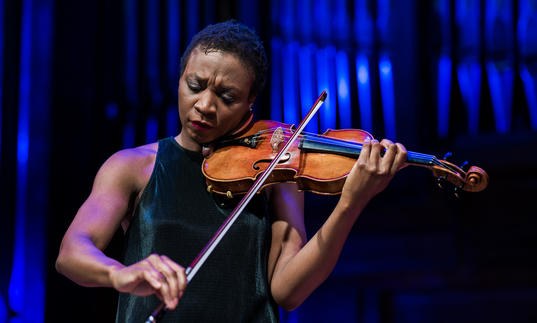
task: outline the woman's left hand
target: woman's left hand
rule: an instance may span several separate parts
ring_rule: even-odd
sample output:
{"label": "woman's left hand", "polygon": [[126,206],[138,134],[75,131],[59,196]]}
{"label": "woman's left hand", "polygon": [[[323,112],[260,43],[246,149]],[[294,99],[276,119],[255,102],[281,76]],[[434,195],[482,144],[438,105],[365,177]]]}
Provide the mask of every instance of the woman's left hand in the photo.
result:
{"label": "woman's left hand", "polygon": [[[359,157],[348,176],[342,190],[340,202],[353,209],[356,203],[362,203],[362,208],[372,198],[386,188],[393,177],[399,170],[405,166],[405,162],[407,158],[407,152],[404,146],[399,143],[394,143],[386,138],[380,141],[373,139],[364,143]],[[385,149],[383,155],[380,154]]]}

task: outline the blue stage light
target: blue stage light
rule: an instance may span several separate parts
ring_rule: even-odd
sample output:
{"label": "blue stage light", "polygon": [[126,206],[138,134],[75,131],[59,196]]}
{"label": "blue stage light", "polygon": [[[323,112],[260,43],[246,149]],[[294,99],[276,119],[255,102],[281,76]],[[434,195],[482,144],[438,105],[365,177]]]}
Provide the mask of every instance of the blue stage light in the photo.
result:
{"label": "blue stage light", "polygon": [[163,99],[160,88],[161,88],[160,84],[159,59],[160,36],[159,9],[160,3],[157,1],[148,1],[146,4],[146,49],[145,58],[146,56],[146,69],[149,91],[151,96],[152,108],[154,108],[162,103]]}
{"label": "blue stage light", "polygon": [[289,124],[297,124],[300,122],[299,113],[298,83],[297,68],[296,70],[297,62],[297,56],[299,47],[297,42],[291,42],[283,46],[282,61],[283,90],[283,99],[284,105],[283,122]]}
{"label": "blue stage light", "polygon": [[468,132],[471,134],[477,134],[479,122],[479,108],[480,102],[481,80],[481,69],[478,61],[471,58],[464,62],[461,62],[457,68],[457,75],[460,89],[463,101],[467,109],[468,115]]}
{"label": "blue stage light", "polygon": [[336,55],[337,90],[338,100],[338,114],[340,125],[339,123],[340,128],[348,129],[352,127],[351,112],[351,103],[349,90],[350,86],[349,68],[348,57],[345,51],[338,51]]}
{"label": "blue stage light", "polygon": [[357,60],[358,72],[358,78],[359,84],[363,85],[368,84],[369,80],[369,73],[367,63],[368,63],[367,58],[365,55],[361,55]]}
{"label": "blue stage light", "polygon": [[438,61],[437,102],[438,112],[438,134],[440,137],[444,137],[448,136],[449,122],[451,83],[451,67],[452,65],[450,56],[444,55]]}
{"label": "blue stage light", "polygon": [[113,120],[117,118],[119,113],[119,108],[117,104],[113,102],[109,102],[105,107],[105,114],[107,119],[109,120]]}
{"label": "blue stage light", "polygon": [[358,97],[360,117],[361,125],[360,123],[360,128],[369,132],[373,132],[373,123],[372,112],[371,93],[369,71],[369,60],[365,54],[361,53],[356,56],[356,65],[358,84]]}
{"label": "blue stage light", "polygon": [[507,133],[510,129],[511,117],[514,71],[507,65],[498,66],[495,62],[489,61],[486,65],[491,97],[495,120],[496,131],[500,133]]}
{"label": "blue stage light", "polygon": [[528,70],[526,66],[523,66],[521,69],[520,75],[523,82],[525,94],[526,94],[526,99],[530,116],[530,120],[531,126],[533,130],[537,130],[537,86],[535,82],[535,79]]}
{"label": "blue stage light", "polygon": [[334,46],[327,46],[317,51],[316,60],[317,58],[317,77],[318,91],[320,92],[326,90],[328,95],[323,107],[319,111],[320,126],[322,133],[328,129],[336,129],[336,99],[337,95],[336,84],[336,75],[334,67],[335,65],[335,55],[336,51]]}
{"label": "blue stage light", "polygon": [[195,34],[199,31],[200,25],[199,20],[200,2],[198,1],[187,1],[186,5],[187,7],[187,41],[190,42],[190,41]]}
{"label": "blue stage light", "polygon": [[392,69],[390,58],[384,54],[379,58],[380,83],[382,102],[383,113],[385,130],[385,137],[392,139],[396,139],[395,105],[394,96]]}
{"label": "blue stage light", "polygon": [[[180,53],[180,40],[181,26],[180,7],[179,0],[168,0],[167,3],[167,40],[167,62],[168,82],[174,86],[176,85],[178,74],[178,64]],[[172,92],[176,94],[176,91]]]}
{"label": "blue stage light", "polygon": [[8,289],[9,305],[17,317],[10,321],[33,322],[39,323],[44,321],[45,286],[46,230],[48,204],[48,173],[42,169],[48,169],[50,113],[50,89],[52,57],[52,31],[53,1],[40,1],[24,0],[21,5],[21,26],[17,136],[16,196],[12,270]]}
{"label": "blue stage light", "polygon": [[[7,322],[8,314],[8,309],[3,295],[0,292],[0,322]],[[1,2],[0,4],[1,6]]]}
{"label": "blue stage light", "polygon": [[[312,43],[301,47],[300,50],[298,64],[299,69],[300,85],[301,115],[302,120],[309,111],[313,105],[317,96],[314,87],[314,67],[313,58],[318,48]],[[319,132],[318,125],[318,118],[316,114],[306,126],[305,131],[315,133]]]}
{"label": "blue stage light", "polygon": [[281,64],[282,66],[281,57],[282,44],[279,39],[273,38],[271,42],[271,106],[271,120],[275,120],[279,121],[282,120],[282,81]]}
{"label": "blue stage light", "polygon": [[138,76],[139,72],[138,65],[138,60],[139,54],[138,47],[139,43],[138,36],[138,1],[126,1],[124,6],[125,14],[124,13],[125,21],[125,53],[124,57],[125,65],[125,83],[127,100],[130,104],[134,104],[138,102]]}
{"label": "blue stage light", "polygon": [[25,283],[25,274],[28,269],[26,261],[27,241],[26,231],[27,221],[27,197],[29,141],[30,108],[31,86],[31,46],[32,36],[31,13],[32,15],[31,1],[24,1],[22,9],[21,48],[19,90],[19,102],[17,136],[17,174],[15,228],[14,243],[14,250],[11,276],[9,286],[9,305],[17,314],[22,315],[24,311],[25,295],[26,288]]}
{"label": "blue stage light", "polygon": [[177,105],[176,106],[172,104],[167,110],[166,113],[166,135],[169,136],[173,136],[177,135],[178,131],[178,128],[180,124]]}
{"label": "blue stage light", "polygon": [[146,143],[148,143],[155,142],[158,138],[158,119],[153,116],[147,120],[146,129]]}

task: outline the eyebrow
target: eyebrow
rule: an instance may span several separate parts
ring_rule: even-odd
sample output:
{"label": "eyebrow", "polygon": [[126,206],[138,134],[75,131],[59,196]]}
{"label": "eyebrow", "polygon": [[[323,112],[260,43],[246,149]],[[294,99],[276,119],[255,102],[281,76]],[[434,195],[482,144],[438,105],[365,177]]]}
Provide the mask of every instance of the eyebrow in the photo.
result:
{"label": "eyebrow", "polygon": [[[216,86],[217,91],[221,92],[225,92],[240,93],[240,89],[237,87],[229,85],[221,85],[221,84]],[[187,79],[190,80],[194,80],[206,86],[207,82],[207,78],[200,77],[198,74],[194,73],[190,75],[187,75]]]}
{"label": "eyebrow", "polygon": [[187,75],[187,80],[190,81],[195,81],[199,83],[201,83],[205,85],[207,83],[207,79],[205,78],[200,77],[196,74],[190,74],[192,75]]}
{"label": "eyebrow", "polygon": [[227,92],[236,93],[240,93],[239,89],[237,87],[231,86],[220,85],[215,88],[220,92]]}

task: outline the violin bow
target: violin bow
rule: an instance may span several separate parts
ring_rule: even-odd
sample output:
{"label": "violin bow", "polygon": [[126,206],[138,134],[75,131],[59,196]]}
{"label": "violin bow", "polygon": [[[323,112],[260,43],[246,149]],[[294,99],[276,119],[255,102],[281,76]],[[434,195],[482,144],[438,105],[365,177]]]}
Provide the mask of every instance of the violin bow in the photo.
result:
{"label": "violin bow", "polygon": [[[252,198],[263,185],[274,169],[282,157],[300,134],[316,113],[324,102],[327,96],[326,91],[323,91],[314,104],[308,113],[300,123],[289,139],[267,167],[265,171],[259,176],[241,200],[233,210],[210,240],[185,271],[187,284],[191,281],[203,264],[219,243],[245,208]],[[150,315],[144,323],[154,323],[158,321],[167,310],[164,303],[161,303]]]}

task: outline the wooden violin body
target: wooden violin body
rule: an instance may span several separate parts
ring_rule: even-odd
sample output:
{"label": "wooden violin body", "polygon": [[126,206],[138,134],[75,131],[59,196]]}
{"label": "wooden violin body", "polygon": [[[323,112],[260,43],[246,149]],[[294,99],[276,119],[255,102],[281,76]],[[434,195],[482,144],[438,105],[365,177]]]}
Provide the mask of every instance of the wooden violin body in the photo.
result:
{"label": "wooden violin body", "polygon": [[[360,154],[362,143],[367,139],[373,138],[367,131],[350,129],[346,130],[329,130],[321,135],[301,135],[282,157],[262,187],[283,182],[296,182],[299,190],[331,195],[341,193],[346,178]],[[216,144],[212,153],[203,161],[202,171],[207,180],[208,190],[215,193],[230,196],[246,193],[256,179],[266,168],[279,151],[289,134],[294,131],[294,127],[279,122],[262,120],[253,123],[239,135],[233,138],[223,140]],[[435,177],[452,183],[456,189],[474,192],[483,190],[488,185],[488,177],[485,171],[475,166],[470,167],[467,172],[452,164],[430,155],[412,152],[408,152],[407,164],[431,168]]]}

